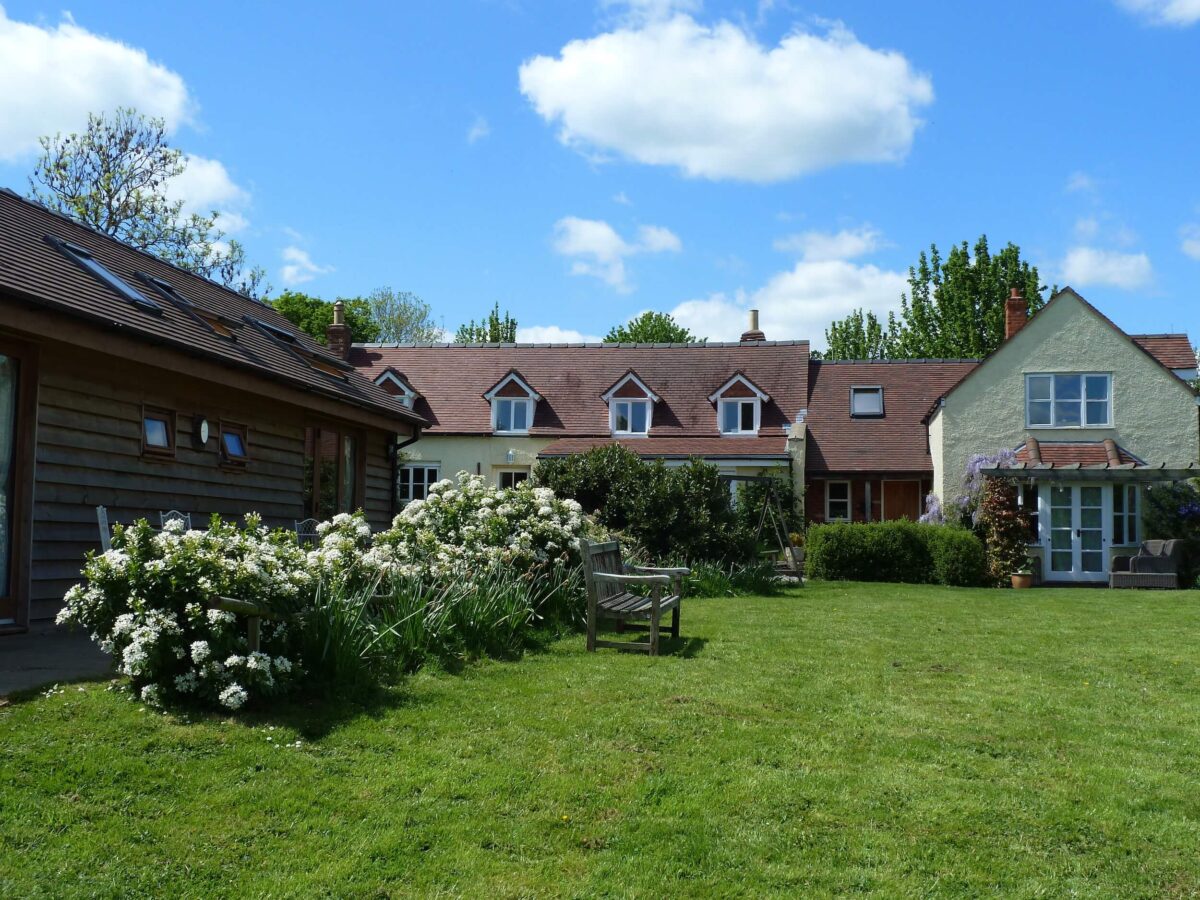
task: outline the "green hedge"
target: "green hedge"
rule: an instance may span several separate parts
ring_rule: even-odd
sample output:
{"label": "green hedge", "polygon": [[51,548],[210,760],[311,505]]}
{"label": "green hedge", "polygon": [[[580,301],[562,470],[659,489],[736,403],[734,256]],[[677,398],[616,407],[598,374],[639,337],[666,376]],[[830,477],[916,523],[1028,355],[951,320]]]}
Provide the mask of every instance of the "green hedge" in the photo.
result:
{"label": "green hedge", "polygon": [[883,523],[814,525],[808,531],[806,547],[806,575],[815,579],[911,583],[933,583],[957,586],[977,586],[985,582],[986,561],[983,543],[971,532],[961,527],[896,521]]}

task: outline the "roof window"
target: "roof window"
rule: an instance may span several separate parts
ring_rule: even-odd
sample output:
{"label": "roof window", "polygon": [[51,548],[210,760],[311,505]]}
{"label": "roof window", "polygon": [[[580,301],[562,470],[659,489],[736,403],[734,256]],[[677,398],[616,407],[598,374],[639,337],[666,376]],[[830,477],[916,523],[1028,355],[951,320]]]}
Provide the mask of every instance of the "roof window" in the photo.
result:
{"label": "roof window", "polygon": [[71,260],[118,293],[122,297],[144,311],[160,315],[163,311],[161,306],[153,300],[147,298],[123,280],[108,270],[85,249],[48,234],[44,239]]}

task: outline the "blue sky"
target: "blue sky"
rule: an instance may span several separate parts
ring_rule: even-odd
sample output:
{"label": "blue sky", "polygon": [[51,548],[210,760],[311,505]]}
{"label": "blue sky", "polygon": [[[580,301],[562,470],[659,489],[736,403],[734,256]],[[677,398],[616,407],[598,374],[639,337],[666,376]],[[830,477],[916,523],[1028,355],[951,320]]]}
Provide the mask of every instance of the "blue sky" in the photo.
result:
{"label": "blue sky", "polygon": [[885,311],[897,303],[907,268],[931,241],[942,247],[986,232],[994,247],[1014,240],[1048,283],[1070,284],[1130,331],[1200,330],[1200,180],[1197,176],[1200,3],[1196,0],[1092,0],[1088,2],[971,4],[969,14],[943,3],[832,3],[639,0],[633,3],[482,0],[436,3],[294,4],[286,16],[271,4],[70,3],[10,2],[0,19],[0,182],[23,192],[40,133],[80,128],[88,111],[126,103],[167,117],[175,144],[194,159],[178,195],[203,208],[217,208],[277,290],[290,286],[328,298],[365,293],[382,284],[419,293],[451,330],[498,302],[517,317],[527,340],[596,336],[644,309],[668,310],[710,338],[737,338],[749,307],[760,307],[767,337],[823,339],[823,326],[858,305]]}

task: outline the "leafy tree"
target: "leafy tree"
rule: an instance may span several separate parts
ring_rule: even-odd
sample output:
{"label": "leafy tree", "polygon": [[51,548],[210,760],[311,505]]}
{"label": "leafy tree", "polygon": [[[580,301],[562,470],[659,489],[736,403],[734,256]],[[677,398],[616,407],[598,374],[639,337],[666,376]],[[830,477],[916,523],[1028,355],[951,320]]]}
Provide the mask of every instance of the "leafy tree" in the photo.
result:
{"label": "leafy tree", "polygon": [[245,249],[237,240],[224,241],[225,233],[217,227],[218,213],[183,215],[183,201],[168,199],[167,186],[184,172],[187,163],[183,153],[168,144],[164,119],[145,117],[133,109],[121,107],[111,116],[90,114],[85,132],[41,137],[42,153],[29,180],[31,197],[50,208],[121,241],[253,298],[264,295],[271,289],[264,285],[265,271],[260,267],[247,268]]}
{"label": "leafy tree", "polygon": [[1006,301],[1012,288],[1018,288],[1027,301],[1031,316],[1045,306],[1037,268],[1021,259],[1019,246],[1010,243],[994,256],[990,253],[986,236],[981,236],[972,250],[965,241],[951,249],[948,257],[943,261],[936,245],[931,245],[928,255],[922,250],[917,265],[909,269],[909,294],[903,295],[900,316],[890,315],[886,331],[874,315],[859,310],[832,324],[826,334],[829,347],[824,359],[855,359],[980,358],[994,351],[1004,339]]}
{"label": "leafy tree", "polygon": [[433,319],[431,306],[414,293],[406,291],[398,292],[387,286],[373,290],[366,300],[370,309],[371,318],[379,330],[377,340],[388,342],[413,343],[438,341],[442,338],[443,328]]}
{"label": "leafy tree", "polygon": [[454,343],[512,343],[516,341],[517,323],[506,310],[502,319],[497,302],[490,313],[477,324],[474,320],[459,327],[454,339]]}
{"label": "leafy tree", "polygon": [[[289,290],[283,292],[271,301],[273,307],[302,331],[322,343],[326,343],[327,329],[333,320],[333,303],[299,292]],[[352,341],[371,342],[379,339],[379,327],[372,318],[370,306],[364,298],[349,298],[343,300],[346,325],[350,326]]]}
{"label": "leafy tree", "polygon": [[605,337],[603,342],[616,343],[683,343],[704,342],[706,338],[698,338],[686,328],[676,322],[670,314],[648,311],[622,325],[613,327]]}

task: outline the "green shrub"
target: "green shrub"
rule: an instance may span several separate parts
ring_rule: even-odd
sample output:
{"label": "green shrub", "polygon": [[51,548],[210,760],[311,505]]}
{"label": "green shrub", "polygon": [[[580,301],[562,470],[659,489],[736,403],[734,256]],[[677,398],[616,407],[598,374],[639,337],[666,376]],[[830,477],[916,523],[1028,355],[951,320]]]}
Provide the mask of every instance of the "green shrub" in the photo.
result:
{"label": "green shrub", "polygon": [[668,468],[662,460],[644,461],[635,453],[616,444],[567,457],[542,461],[535,472],[537,484],[551,489],[556,496],[576,500],[585,512],[593,512],[600,526],[629,535],[644,551],[650,562],[669,560],[743,562],[754,556],[753,533],[740,526],[731,501],[729,489],[716,467],[694,460],[682,466]]}
{"label": "green shrub", "polygon": [[1030,526],[1028,515],[1018,504],[1016,483],[1009,479],[991,477],[985,480],[978,516],[978,526],[983,532],[988,580],[995,586],[1011,585],[1011,575],[1028,567],[1028,545]]}
{"label": "green shrub", "polygon": [[1195,585],[1200,571],[1200,492],[1195,481],[1153,485],[1144,493],[1142,525],[1143,539],[1183,539],[1185,551],[1180,583],[1187,586]]}
{"label": "green shrub", "polygon": [[723,565],[719,563],[707,562],[695,563],[691,568],[691,574],[685,578],[684,588],[686,596],[699,597],[769,596],[779,593],[780,586],[773,563],[766,561],[757,561],[752,563]]}
{"label": "green shrub", "polygon": [[920,524],[904,521],[882,523],[815,525],[808,530],[805,574],[814,579],[914,583],[937,583],[963,586],[976,585],[982,582],[984,551],[979,539],[965,529],[953,526]]}

